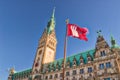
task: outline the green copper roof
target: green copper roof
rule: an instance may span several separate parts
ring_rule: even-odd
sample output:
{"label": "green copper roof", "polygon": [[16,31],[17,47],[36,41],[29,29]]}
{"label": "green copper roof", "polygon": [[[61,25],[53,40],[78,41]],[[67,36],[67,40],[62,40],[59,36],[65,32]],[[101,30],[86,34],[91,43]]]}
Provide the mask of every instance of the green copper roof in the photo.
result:
{"label": "green copper roof", "polygon": [[[80,56],[82,56],[85,64],[88,62],[87,57],[88,53],[92,58],[93,61],[94,57],[95,50],[94,49],[84,52],[73,55],[66,58],[66,62],[67,62],[69,58],[70,63],[70,67],[72,67],[74,57],[76,59],[77,63],[78,66],[80,63]],[[50,70],[54,64],[54,69],[53,67],[54,71],[56,68],[55,67],[58,61],[60,66],[61,67],[63,60],[64,59],[60,59],[56,60],[48,65],[50,65]]]}
{"label": "green copper roof", "polygon": [[14,80],[14,78],[19,77],[29,76],[32,70],[33,69],[28,69],[23,71],[17,72],[12,75],[13,79]]}
{"label": "green copper roof", "polygon": [[55,20],[54,16],[55,12],[55,7],[53,10],[52,16],[49,22],[48,21],[47,29],[47,33],[50,34],[52,30],[53,31],[55,27]]}

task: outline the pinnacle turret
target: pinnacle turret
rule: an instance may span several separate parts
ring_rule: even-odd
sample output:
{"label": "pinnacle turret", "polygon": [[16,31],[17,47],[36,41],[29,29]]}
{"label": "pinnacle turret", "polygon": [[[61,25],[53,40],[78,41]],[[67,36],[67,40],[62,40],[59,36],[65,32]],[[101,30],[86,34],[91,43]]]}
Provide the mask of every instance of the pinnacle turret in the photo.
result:
{"label": "pinnacle turret", "polygon": [[119,47],[116,42],[116,41],[111,34],[111,42],[112,48],[118,48]]}

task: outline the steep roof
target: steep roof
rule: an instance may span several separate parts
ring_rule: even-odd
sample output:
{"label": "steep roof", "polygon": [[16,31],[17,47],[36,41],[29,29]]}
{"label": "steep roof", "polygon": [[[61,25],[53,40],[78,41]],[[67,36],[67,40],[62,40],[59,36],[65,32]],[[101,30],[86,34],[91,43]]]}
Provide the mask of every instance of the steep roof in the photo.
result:
{"label": "steep roof", "polygon": [[30,72],[31,74],[32,69],[26,69],[26,70],[14,73],[13,76],[13,78],[18,77],[29,76]]}
{"label": "steep roof", "polygon": [[[82,56],[85,64],[88,62],[87,57],[88,53],[92,58],[93,61],[94,57],[95,49],[91,49],[93,50],[90,50],[83,52],[70,56],[69,55],[66,59],[66,63],[67,62],[69,58],[70,64],[70,68],[72,65],[73,59],[75,58],[77,62],[77,65],[81,64],[80,63],[80,56]],[[58,63],[56,62],[59,62],[59,65],[61,65],[63,61],[63,58],[59,59],[54,61],[55,62],[49,63],[49,64],[51,68],[54,64],[54,66]],[[62,66],[60,66],[60,67],[61,67]],[[54,68],[54,69],[55,69],[56,68]]]}

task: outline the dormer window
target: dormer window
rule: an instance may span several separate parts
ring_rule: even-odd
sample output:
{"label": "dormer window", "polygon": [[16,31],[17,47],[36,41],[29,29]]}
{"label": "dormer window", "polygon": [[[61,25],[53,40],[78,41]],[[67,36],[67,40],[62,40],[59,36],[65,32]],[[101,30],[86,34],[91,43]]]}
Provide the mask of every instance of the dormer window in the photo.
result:
{"label": "dormer window", "polygon": [[73,62],[73,66],[76,66],[76,58],[74,56]]}
{"label": "dormer window", "polygon": [[76,61],[73,61],[73,65],[76,65]]}
{"label": "dormer window", "polygon": [[83,64],[84,62],[83,58],[84,57],[80,56],[80,64]]}
{"label": "dormer window", "polygon": [[51,71],[54,71],[54,64],[52,64],[51,69]]}
{"label": "dormer window", "polygon": [[88,57],[88,61],[91,61],[91,57]]}
{"label": "dormer window", "polygon": [[70,67],[70,62],[69,57],[66,64],[67,69],[68,68]]}
{"label": "dormer window", "polygon": [[106,55],[105,51],[101,51],[100,53],[101,57],[106,56]]}
{"label": "dormer window", "polygon": [[91,57],[92,56],[88,53],[87,55],[88,63],[92,60]]}
{"label": "dormer window", "polygon": [[59,68],[59,62],[57,62],[56,66],[56,70],[60,69]]}
{"label": "dormer window", "polygon": [[83,63],[83,59],[80,59],[80,63]]}

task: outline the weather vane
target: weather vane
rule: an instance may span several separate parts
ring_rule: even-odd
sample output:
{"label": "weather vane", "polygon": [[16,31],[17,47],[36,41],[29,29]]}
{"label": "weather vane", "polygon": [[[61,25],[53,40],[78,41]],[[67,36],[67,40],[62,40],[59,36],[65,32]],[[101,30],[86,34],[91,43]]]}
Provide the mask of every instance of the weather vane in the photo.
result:
{"label": "weather vane", "polygon": [[97,31],[97,32],[100,37],[102,31],[100,30]]}

